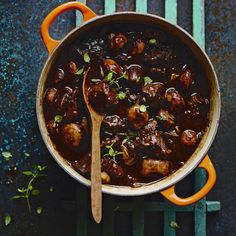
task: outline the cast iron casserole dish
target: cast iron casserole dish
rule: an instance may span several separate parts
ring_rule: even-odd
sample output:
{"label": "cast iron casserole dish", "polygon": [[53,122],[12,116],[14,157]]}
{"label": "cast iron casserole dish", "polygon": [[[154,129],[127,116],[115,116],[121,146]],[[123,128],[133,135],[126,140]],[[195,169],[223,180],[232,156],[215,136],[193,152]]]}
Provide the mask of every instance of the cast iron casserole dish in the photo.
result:
{"label": "cast iron casserole dish", "polygon": [[[75,171],[63,157],[59,153],[56,149],[49,136],[46,126],[43,114],[43,103],[44,87],[50,70],[56,59],[60,54],[62,50],[68,46],[71,42],[85,33],[91,30],[94,26],[98,27],[108,23],[144,23],[153,26],[157,26],[164,31],[169,33],[186,45],[203,69],[204,77],[208,80],[210,87],[210,102],[209,125],[200,143],[194,153],[185,164],[185,165],[165,179],[135,188],[125,186],[103,185],[102,190],[105,193],[123,196],[132,196],[143,195],[158,191],[170,201],[178,205],[189,205],[201,199],[210,191],[214,184],[216,179],[216,175],[215,170],[207,154],[216,133],[219,121],[220,113],[220,96],[217,78],[213,67],[208,57],[205,53],[198,45],[190,35],[181,28],[172,24],[160,17],[148,14],[143,14],[131,12],[114,13],[106,16],[98,16],[91,10],[83,4],[76,2],[68,2],[56,8],[46,17],[41,26],[41,36],[49,52],[49,56],[43,68],[38,84],[36,102],[36,109],[38,122],[42,137],[50,153],[61,167],[76,180],[87,186],[90,186],[90,181]],[[78,28],[76,28],[66,35],[61,41],[57,41],[51,38],[49,34],[49,27],[58,15],[70,9],[78,9],[83,15],[84,23]],[[208,180],[201,190],[192,196],[185,198],[178,197],[175,193],[175,184],[197,167],[204,168],[208,174]]]}

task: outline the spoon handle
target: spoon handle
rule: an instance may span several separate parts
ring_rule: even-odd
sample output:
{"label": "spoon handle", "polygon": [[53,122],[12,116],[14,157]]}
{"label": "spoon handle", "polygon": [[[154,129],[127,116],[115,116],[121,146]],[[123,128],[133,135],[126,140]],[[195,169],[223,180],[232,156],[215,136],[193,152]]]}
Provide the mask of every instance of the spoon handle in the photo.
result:
{"label": "spoon handle", "polygon": [[102,193],[101,172],[101,161],[100,140],[100,129],[102,121],[103,120],[99,117],[92,117],[92,151],[91,180],[91,199],[92,211],[93,217],[97,224],[101,222],[102,214]]}

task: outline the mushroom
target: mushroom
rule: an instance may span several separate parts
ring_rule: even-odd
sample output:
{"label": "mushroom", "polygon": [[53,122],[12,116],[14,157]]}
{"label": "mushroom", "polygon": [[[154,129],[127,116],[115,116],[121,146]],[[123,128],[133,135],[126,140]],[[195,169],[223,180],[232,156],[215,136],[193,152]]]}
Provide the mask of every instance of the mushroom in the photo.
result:
{"label": "mushroom", "polygon": [[54,79],[54,83],[57,84],[62,81],[64,80],[64,75],[65,75],[64,71],[60,68],[57,68],[56,72],[55,73]]}
{"label": "mushroom", "polygon": [[174,88],[168,88],[165,93],[165,97],[168,102],[169,102],[170,106],[170,110],[175,113],[179,112],[184,106],[185,104],[184,100],[180,93]]}
{"label": "mushroom", "polygon": [[102,182],[103,184],[107,184],[110,183],[111,179],[107,172],[103,171],[102,173],[101,171],[101,176]]}
{"label": "mushroom", "polygon": [[58,95],[58,90],[55,88],[48,88],[45,93],[44,97],[46,101],[49,105],[51,105],[55,103]]}
{"label": "mushroom", "polygon": [[174,116],[170,114],[167,110],[160,109],[160,110],[157,115],[157,117],[162,124],[166,127],[170,127],[175,124],[174,120]]}
{"label": "mushroom", "polygon": [[188,88],[192,83],[193,81],[193,74],[191,70],[189,69],[187,69],[187,70],[183,72],[179,78],[180,81],[187,90]]}
{"label": "mushroom", "polygon": [[180,139],[182,144],[186,145],[187,146],[196,146],[196,145],[198,141],[198,137],[195,131],[188,129],[189,130],[185,130],[182,134]]}
{"label": "mushroom", "polygon": [[72,95],[72,91],[73,91],[70,87],[66,86],[63,90],[62,93],[59,94],[57,101],[57,107],[59,111],[64,111],[66,109],[69,102],[70,96]]}
{"label": "mushroom", "polygon": [[74,73],[75,75],[78,70],[78,68],[75,62],[71,61],[70,61],[67,66],[68,67],[68,71],[72,74],[74,75]]}
{"label": "mushroom", "polygon": [[110,34],[110,47],[111,49],[115,49],[124,47],[124,46],[127,42],[127,37],[121,33],[120,33],[116,35],[114,34]]}
{"label": "mushroom", "polygon": [[160,82],[157,82],[153,83],[147,84],[143,86],[142,91],[149,99],[156,98],[154,99],[159,98],[159,100],[162,96],[162,95],[164,88],[164,84]]}
{"label": "mushroom", "polygon": [[126,68],[126,73],[128,77],[128,80],[132,82],[136,82],[136,83],[140,82],[140,81],[142,74],[142,70],[140,65],[134,64],[132,64]]}
{"label": "mushroom", "polygon": [[76,123],[69,123],[64,126],[62,130],[62,135],[65,142],[68,146],[73,147],[79,147],[82,139],[82,131],[80,125]]}
{"label": "mushroom", "polygon": [[141,174],[144,176],[147,176],[151,174],[159,174],[165,176],[171,173],[173,166],[171,162],[166,160],[159,160],[151,158],[146,158],[142,160]]}
{"label": "mushroom", "polygon": [[116,63],[118,62],[116,62],[112,59],[108,59],[110,58],[106,59],[105,59],[103,63],[104,63],[105,68],[109,71],[115,72],[117,74],[122,74],[122,68]]}
{"label": "mushroom", "polygon": [[142,40],[138,39],[139,40],[136,40],[134,48],[132,49],[132,53],[131,54],[133,55],[140,54],[144,51],[145,45],[145,44]]}

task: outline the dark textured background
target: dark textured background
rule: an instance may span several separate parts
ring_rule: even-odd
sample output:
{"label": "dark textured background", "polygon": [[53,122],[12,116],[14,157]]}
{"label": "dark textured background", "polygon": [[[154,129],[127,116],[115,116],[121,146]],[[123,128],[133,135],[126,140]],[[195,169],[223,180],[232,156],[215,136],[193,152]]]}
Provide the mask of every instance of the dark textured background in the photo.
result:
{"label": "dark textured background", "polygon": [[[36,85],[43,65],[47,57],[47,53],[39,34],[39,27],[46,14],[60,3],[65,2],[61,0],[48,1],[44,0],[21,1],[13,0],[1,0],[0,11],[0,111],[0,152],[10,149],[13,157],[8,163],[0,156],[0,236],[23,236],[32,235],[47,236],[75,235],[75,211],[71,211],[65,203],[75,199],[75,187],[77,183],[64,173],[52,159],[43,143],[38,129],[35,112],[35,97]],[[218,76],[222,95],[222,111],[220,125],[217,136],[209,152],[217,171],[218,179],[214,188],[208,196],[208,199],[221,201],[222,207],[221,212],[208,214],[207,223],[208,235],[236,235],[236,192],[235,188],[236,182],[236,61],[236,0],[208,0],[206,4],[206,50],[214,65]],[[25,178],[19,174],[14,180],[6,175],[6,171],[11,167],[16,166],[19,171],[27,169],[35,163],[46,164],[49,168],[47,177],[36,183],[42,191],[42,195],[32,198],[32,204],[34,212],[38,205],[43,207],[42,216],[35,213],[28,214],[25,201],[11,201],[10,199],[16,192],[16,188],[25,184]],[[75,21],[75,15],[73,11],[65,14],[52,26],[52,34],[58,38],[74,27]],[[191,6],[190,1],[178,0],[178,23],[191,33]],[[148,6],[149,12],[163,16],[164,8],[162,1],[150,0]],[[184,235],[190,235],[192,224],[188,219],[190,213],[186,213],[179,221],[180,226],[186,229]],[[118,0],[117,10],[134,10],[134,1]],[[88,4],[98,15],[103,13],[102,7],[103,1],[95,1],[89,0]],[[151,213],[146,216],[147,225],[155,218],[157,222],[162,220],[160,215]],[[8,212],[12,217],[12,223],[6,228],[3,223],[4,217]],[[126,222],[121,223],[127,228],[122,231],[122,235],[131,235],[127,224],[130,217],[126,217]],[[146,235],[154,235],[155,231],[145,229]],[[49,186],[54,186],[54,193],[49,192]],[[25,157],[24,152],[30,153],[30,157]]]}

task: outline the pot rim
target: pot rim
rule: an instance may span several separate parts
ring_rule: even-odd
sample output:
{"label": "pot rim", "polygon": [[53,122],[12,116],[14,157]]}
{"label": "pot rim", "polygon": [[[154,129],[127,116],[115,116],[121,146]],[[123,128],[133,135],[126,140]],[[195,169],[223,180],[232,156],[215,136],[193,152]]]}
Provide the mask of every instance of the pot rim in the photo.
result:
{"label": "pot rim", "polygon": [[[59,153],[52,142],[47,131],[43,114],[42,101],[43,92],[45,81],[44,76],[49,66],[48,66],[53,60],[58,49],[64,46],[65,42],[78,31],[94,22],[99,21],[103,19],[117,17],[127,16],[129,15],[133,17],[136,16],[147,17],[156,21],[156,26],[161,23],[169,25],[169,27],[177,31],[187,40],[191,41],[191,43],[201,55],[203,57],[208,68],[211,71],[216,91],[216,105],[214,107],[214,114],[215,118],[210,122],[209,129],[192,155],[185,164],[171,175],[161,180],[148,183],[136,188],[127,186],[109,185],[102,185],[102,192],[109,194],[121,196],[136,196],[149,194],[154,192],[158,192],[175,184],[184,178],[198,166],[207,153],[215,137],[218,128],[220,115],[221,103],[219,86],[216,74],[212,64],[206,53],[198,44],[190,34],[179,26],[174,24],[163,18],[158,16],[147,13],[127,12],[119,12],[95,17],[81,24],[81,26],[77,27],[69,32],[59,43],[49,55],[44,65],[38,81],[36,101],[36,111],[38,123],[41,135],[46,146],[50,153],[59,165],[72,177],[79,182],[86,186],[90,186],[90,181],[74,170],[70,165]],[[158,25],[161,29],[162,26]],[[170,31],[169,33],[173,35]]]}

